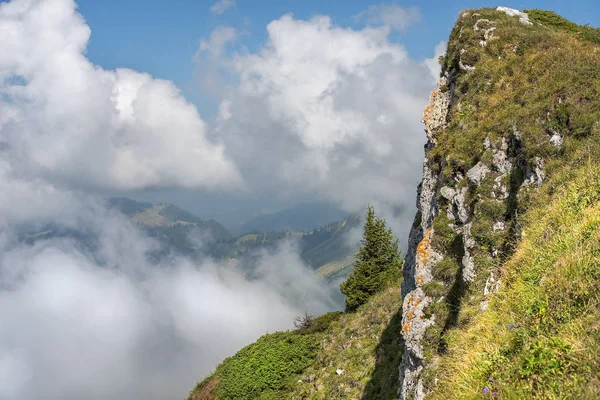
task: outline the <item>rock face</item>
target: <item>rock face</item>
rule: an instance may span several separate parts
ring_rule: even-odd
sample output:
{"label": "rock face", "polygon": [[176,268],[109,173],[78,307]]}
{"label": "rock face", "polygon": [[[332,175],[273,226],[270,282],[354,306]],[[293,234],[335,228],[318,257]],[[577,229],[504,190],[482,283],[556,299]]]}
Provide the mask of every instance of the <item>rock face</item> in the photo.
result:
{"label": "rock face", "polygon": [[524,24],[528,25],[532,25],[527,14],[518,10],[506,7],[500,6],[496,8],[497,11],[501,11],[510,16],[515,16],[519,17],[519,21]]}
{"label": "rock face", "polygon": [[[422,179],[417,191],[417,214],[409,236],[408,249],[403,267],[403,304],[402,335],[405,346],[402,362],[399,368],[401,386],[398,394],[400,399],[423,399],[435,378],[427,374],[430,367],[444,350],[444,333],[456,321],[462,298],[467,290],[480,294],[482,299],[479,304],[483,313],[487,308],[487,296],[495,292],[500,284],[497,274],[494,270],[512,237],[520,233],[516,219],[516,204],[523,192],[539,187],[545,178],[544,161],[541,157],[530,158],[524,153],[519,129],[516,125],[493,137],[482,132],[477,151],[480,155],[469,163],[453,161],[445,154],[449,132],[456,132],[464,122],[456,121],[470,106],[457,88],[460,80],[478,67],[462,59],[471,52],[467,46],[463,47],[458,39],[459,45],[438,83],[438,87],[431,95],[422,115],[427,138]],[[466,12],[459,18],[459,37],[466,28],[479,35],[478,47],[482,48],[492,39],[500,36],[493,19]],[[499,6],[497,11],[518,17],[520,24],[531,24],[526,13]],[[562,145],[562,136],[557,134],[548,138],[549,143],[558,146]]]}
{"label": "rock face", "polygon": [[[423,117],[428,141],[425,147],[425,156],[422,181],[417,190],[417,217],[409,235],[409,247],[403,267],[403,285],[402,289],[403,307],[402,333],[405,345],[402,363],[399,369],[401,386],[399,394],[401,399],[424,398],[424,389],[421,374],[425,357],[422,342],[426,330],[435,323],[435,317],[426,317],[424,310],[433,300],[422,290],[422,286],[432,281],[432,267],[444,257],[434,250],[431,244],[432,237],[435,233],[432,225],[433,219],[439,211],[439,205],[435,195],[442,194],[448,201],[461,197],[455,189],[447,187],[441,188],[438,176],[434,173],[432,160],[428,159],[427,155],[437,143],[435,133],[446,126],[448,113],[454,94],[454,90],[450,76],[445,76],[440,79],[437,90],[431,93],[429,104],[425,108]],[[461,202],[457,200],[458,219],[467,216],[459,210]],[[448,89],[442,93],[442,88]]]}

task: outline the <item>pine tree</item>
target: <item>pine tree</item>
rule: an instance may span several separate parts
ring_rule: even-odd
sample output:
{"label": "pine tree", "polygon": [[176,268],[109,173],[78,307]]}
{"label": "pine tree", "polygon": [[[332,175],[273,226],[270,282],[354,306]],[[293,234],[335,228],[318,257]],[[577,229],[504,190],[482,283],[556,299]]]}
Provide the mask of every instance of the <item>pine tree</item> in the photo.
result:
{"label": "pine tree", "polygon": [[371,296],[384,289],[389,282],[399,278],[401,267],[400,252],[398,248],[398,240],[394,240],[391,228],[386,229],[386,221],[382,218],[376,218],[373,206],[369,206],[363,230],[363,236],[361,242],[361,246],[355,256],[354,270],[345,282],[340,285],[341,292],[346,296],[346,312],[354,311],[361,305],[366,303]]}

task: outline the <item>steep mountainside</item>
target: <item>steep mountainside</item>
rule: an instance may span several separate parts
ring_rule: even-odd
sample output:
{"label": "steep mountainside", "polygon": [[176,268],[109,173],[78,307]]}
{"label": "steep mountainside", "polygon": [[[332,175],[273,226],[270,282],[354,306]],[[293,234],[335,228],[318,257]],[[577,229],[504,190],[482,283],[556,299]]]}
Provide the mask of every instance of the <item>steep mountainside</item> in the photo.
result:
{"label": "steep mountainside", "polygon": [[351,272],[353,261],[353,255],[357,249],[348,242],[348,233],[359,226],[361,222],[360,216],[356,214],[352,214],[339,222],[331,223],[313,230],[303,235],[300,243],[301,257],[306,264],[317,270],[318,273],[329,280],[345,277]]}
{"label": "steep mountainside", "polygon": [[598,358],[590,357],[600,346],[597,329],[584,325],[598,318],[597,220],[598,168],[589,161],[600,157],[600,31],[575,25],[550,12],[535,10],[526,13],[502,8],[464,11],[451,32],[447,53],[442,60],[442,77],[423,114],[427,137],[422,181],[418,191],[418,211],[409,240],[409,250],[404,264],[402,336],[406,345],[402,362],[400,399],[451,398],[509,395],[519,398],[596,398],[600,395]]}
{"label": "steep mountainside", "polygon": [[[524,12],[501,7],[463,11],[450,35],[446,56],[441,58],[442,72],[437,90],[432,93],[423,117],[427,138],[422,182],[418,187],[417,212],[409,238],[400,298],[396,287],[375,296],[357,312],[326,319],[318,335],[307,341],[285,336],[301,334],[292,330],[274,338],[281,343],[265,356],[263,351],[272,338],[267,335],[226,361],[191,393],[191,399],[247,398],[338,399],[459,399],[496,398],[519,399],[600,399],[600,167],[596,161],[600,156],[600,30],[579,26],[549,11],[531,10]],[[252,386],[257,371],[269,371],[270,378]]]}

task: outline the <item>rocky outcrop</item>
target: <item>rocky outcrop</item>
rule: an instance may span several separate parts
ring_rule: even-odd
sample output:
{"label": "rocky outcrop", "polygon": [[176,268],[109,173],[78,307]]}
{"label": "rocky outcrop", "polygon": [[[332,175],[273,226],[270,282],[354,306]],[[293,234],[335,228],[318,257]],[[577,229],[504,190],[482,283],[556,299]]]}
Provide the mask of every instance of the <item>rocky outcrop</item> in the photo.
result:
{"label": "rocky outcrop", "polygon": [[[402,333],[405,346],[402,362],[399,368],[401,386],[399,394],[401,399],[424,398],[424,389],[421,374],[425,357],[422,341],[427,329],[435,323],[435,317],[426,317],[424,310],[433,300],[423,292],[423,285],[432,281],[432,267],[444,257],[434,250],[430,242],[435,233],[432,227],[433,219],[440,210],[436,196],[440,189],[439,179],[427,154],[437,143],[435,133],[446,126],[448,113],[454,94],[453,83],[448,75],[440,79],[437,90],[431,93],[429,103],[425,108],[423,118],[428,141],[425,147],[426,154],[423,166],[423,177],[417,191],[417,216],[409,235],[409,247],[403,267],[403,285],[402,289],[403,305]],[[456,190],[446,187],[443,192],[447,199],[455,199],[459,196]],[[457,200],[457,218],[467,217],[460,214],[460,200]]]}
{"label": "rocky outcrop", "polygon": [[531,23],[529,20],[529,16],[525,13],[518,10],[507,7],[499,6],[495,9],[498,11],[504,12],[506,14],[510,16],[515,16],[519,18],[519,22],[520,22],[527,25],[531,25]]}
{"label": "rocky outcrop", "polygon": [[[480,155],[472,164],[450,168],[443,151],[437,151],[439,146],[444,146],[442,132],[448,130],[454,116],[471,106],[462,103],[461,93],[455,88],[461,75],[470,74],[476,66],[461,60],[470,50],[459,47],[444,73],[424,110],[423,119],[427,139],[422,180],[417,191],[417,215],[409,236],[408,249],[403,267],[403,301],[402,336],[405,344],[402,362],[399,368],[401,386],[398,394],[401,399],[423,399],[428,392],[427,370],[444,347],[443,333],[456,321],[461,299],[467,288],[479,292],[481,311],[487,310],[488,297],[498,289],[500,281],[494,268],[512,238],[517,234],[516,207],[521,191],[539,187],[545,178],[543,158],[536,157],[531,160],[523,153],[520,133],[516,125],[500,136],[484,135],[478,151]],[[480,49],[499,35],[494,20],[466,12],[460,16],[465,22],[457,32],[470,28],[478,34]],[[498,6],[498,11],[517,17],[522,24],[530,24],[526,13]],[[549,136],[549,141],[556,146],[562,145],[562,134]],[[437,347],[431,349],[433,341]]]}

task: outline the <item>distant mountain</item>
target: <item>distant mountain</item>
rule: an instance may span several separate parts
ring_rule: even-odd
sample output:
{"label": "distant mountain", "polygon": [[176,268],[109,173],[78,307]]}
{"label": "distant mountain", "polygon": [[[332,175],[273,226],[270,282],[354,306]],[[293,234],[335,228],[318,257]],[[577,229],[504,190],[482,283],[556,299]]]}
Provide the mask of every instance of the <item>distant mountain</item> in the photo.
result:
{"label": "distant mountain", "polygon": [[240,234],[256,232],[289,231],[291,232],[308,231],[325,224],[341,220],[348,215],[332,204],[321,202],[313,202],[301,204],[275,212],[263,214],[252,218],[242,224],[237,231]]}
{"label": "distant mountain", "polygon": [[[282,241],[291,241],[297,243],[302,261],[330,281],[349,274],[352,265],[353,255],[356,249],[347,243],[346,234],[353,228],[360,224],[360,217],[356,215],[347,216],[339,221],[329,223],[313,229],[306,229],[307,232],[286,230],[261,232],[256,231],[234,237],[219,223],[213,220],[205,221],[191,213],[172,204],[154,204],[121,197],[107,199],[107,206],[122,213],[147,234],[156,239],[163,245],[161,249],[148,256],[155,260],[173,254],[199,259],[206,257],[217,259],[236,259],[251,263],[259,257],[261,250],[275,250]],[[24,227],[21,240],[28,243],[59,237],[73,239],[77,245],[85,249],[93,249],[97,247],[97,233],[90,231],[84,226],[73,228],[67,228],[56,222],[45,224],[42,228]],[[305,207],[297,207],[289,214],[281,212],[282,221]]]}
{"label": "distant mountain", "polygon": [[[331,280],[348,273],[352,265],[353,255],[356,250],[346,242],[346,233],[360,224],[360,217],[354,214],[349,216],[343,215],[339,221],[328,223],[317,228],[307,225],[309,220],[326,220],[340,214],[339,210],[324,203],[312,203],[299,205],[276,213],[268,214],[255,218],[245,225],[248,229],[253,228],[251,233],[247,233],[234,237],[221,225],[215,221],[205,221],[189,212],[174,205],[165,203],[156,205],[127,198],[112,198],[108,200],[109,207],[117,209],[146,231],[149,235],[158,239],[167,246],[165,251],[175,250],[179,254],[196,257],[209,256],[217,259],[232,258],[252,258],[262,250],[275,250],[282,240],[296,241],[299,247],[302,260],[326,278]],[[303,213],[306,213],[305,221],[301,221]]]}
{"label": "distant mountain", "polygon": [[127,198],[111,198],[107,200],[109,207],[118,210],[128,217],[151,236],[156,238],[167,246],[162,253],[173,251],[179,254],[195,257],[209,254],[216,243],[229,241],[233,239],[232,235],[220,224],[213,220],[206,221],[175,205],[166,203],[155,205],[144,202],[140,202]]}

